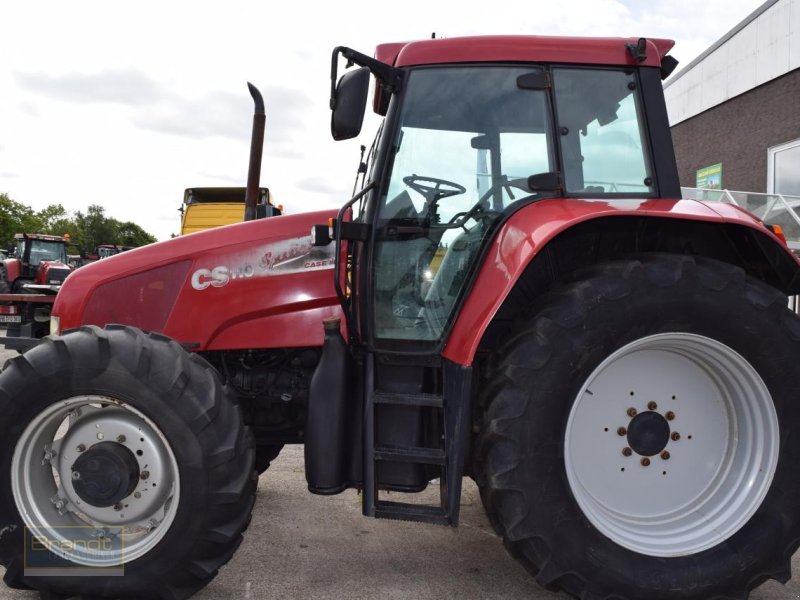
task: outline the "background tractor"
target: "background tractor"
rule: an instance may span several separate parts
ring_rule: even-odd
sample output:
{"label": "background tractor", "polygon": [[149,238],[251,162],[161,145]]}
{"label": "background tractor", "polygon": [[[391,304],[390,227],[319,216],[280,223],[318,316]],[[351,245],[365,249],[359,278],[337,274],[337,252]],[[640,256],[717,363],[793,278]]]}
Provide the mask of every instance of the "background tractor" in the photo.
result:
{"label": "background tractor", "polygon": [[19,233],[14,236],[14,244],[5,255],[0,256],[0,323],[7,326],[6,344],[11,348],[18,339],[22,339],[21,350],[31,345],[25,340],[41,337],[49,333],[50,311],[56,295],[67,276],[74,270],[67,253],[70,243],[69,237],[40,234]]}

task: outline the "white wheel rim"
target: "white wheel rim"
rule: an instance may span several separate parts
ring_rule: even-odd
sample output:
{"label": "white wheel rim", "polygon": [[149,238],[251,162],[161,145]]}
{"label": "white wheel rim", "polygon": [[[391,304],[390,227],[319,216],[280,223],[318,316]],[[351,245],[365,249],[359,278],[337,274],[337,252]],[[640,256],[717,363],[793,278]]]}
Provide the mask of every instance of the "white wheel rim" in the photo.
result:
{"label": "white wheel rim", "polygon": [[757,371],[742,356],[721,342],[694,334],[668,333],[642,338],[616,351],[594,370],[581,389],[570,412],[565,433],[564,454],[566,471],[571,490],[583,513],[597,529],[619,545],[642,554],[661,557],[690,555],[715,546],[735,534],[759,508],[771,484],[779,457],[779,425],[771,395]]}
{"label": "white wheel rim", "polygon": [[[78,396],[49,406],[33,418],[16,444],[11,465],[12,494],[23,521],[30,533],[57,555],[75,564],[93,568],[118,567],[144,555],[160,542],[174,521],[179,499],[180,482],[177,462],[166,438],[153,421],[128,404],[105,396]],[[72,484],[71,467],[80,455],[100,441],[115,442],[129,449],[138,463],[141,478],[133,492],[113,507],[96,507],[82,501]]]}

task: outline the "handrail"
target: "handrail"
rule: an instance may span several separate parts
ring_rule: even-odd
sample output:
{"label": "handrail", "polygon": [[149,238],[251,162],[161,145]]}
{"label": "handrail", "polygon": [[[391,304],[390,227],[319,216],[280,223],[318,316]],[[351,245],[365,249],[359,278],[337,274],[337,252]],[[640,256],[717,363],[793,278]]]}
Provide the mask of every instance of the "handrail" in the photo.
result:
{"label": "handrail", "polygon": [[739,207],[750,212],[764,223],[771,225],[779,225],[783,230],[790,248],[795,251],[800,251],[800,196],[796,196],[777,193],[766,193],[721,189],[681,187],[682,198],[707,202],[725,202]]}

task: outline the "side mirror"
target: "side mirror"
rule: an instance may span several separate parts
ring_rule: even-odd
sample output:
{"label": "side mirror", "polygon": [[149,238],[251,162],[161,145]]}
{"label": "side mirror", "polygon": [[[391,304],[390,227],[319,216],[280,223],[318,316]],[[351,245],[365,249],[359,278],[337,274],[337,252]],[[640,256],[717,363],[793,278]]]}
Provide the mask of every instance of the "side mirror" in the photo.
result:
{"label": "side mirror", "polygon": [[339,141],[354,138],[360,133],[366,108],[369,86],[370,71],[366,66],[347,72],[342,76],[337,84],[332,108],[331,131],[333,139]]}

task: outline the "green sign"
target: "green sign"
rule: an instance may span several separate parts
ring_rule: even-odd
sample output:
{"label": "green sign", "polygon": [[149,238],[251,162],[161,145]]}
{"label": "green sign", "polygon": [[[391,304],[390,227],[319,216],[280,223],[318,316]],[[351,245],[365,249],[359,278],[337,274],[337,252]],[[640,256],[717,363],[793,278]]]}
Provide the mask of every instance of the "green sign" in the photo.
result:
{"label": "green sign", "polygon": [[706,189],[722,189],[722,163],[713,165],[697,170],[696,175],[696,187]]}

